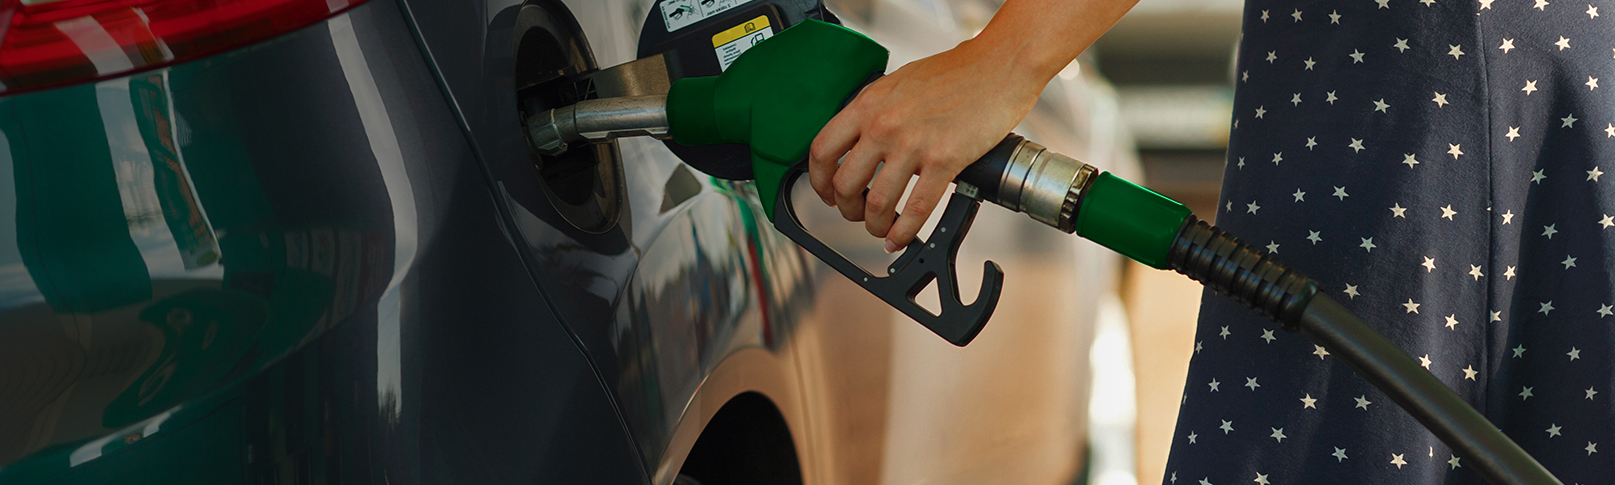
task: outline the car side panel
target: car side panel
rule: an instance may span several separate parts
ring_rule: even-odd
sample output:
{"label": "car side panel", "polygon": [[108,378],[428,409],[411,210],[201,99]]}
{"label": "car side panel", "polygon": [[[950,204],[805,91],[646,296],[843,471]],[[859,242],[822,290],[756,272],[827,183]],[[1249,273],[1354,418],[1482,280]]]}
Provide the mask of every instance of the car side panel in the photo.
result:
{"label": "car side panel", "polygon": [[376,0],[326,21],[262,44],[184,64],[100,82],[0,98],[0,272],[6,276],[0,308],[0,378],[0,403],[1,482],[10,483],[645,483],[648,476],[593,369],[540,296],[488,188],[487,180],[395,2]]}

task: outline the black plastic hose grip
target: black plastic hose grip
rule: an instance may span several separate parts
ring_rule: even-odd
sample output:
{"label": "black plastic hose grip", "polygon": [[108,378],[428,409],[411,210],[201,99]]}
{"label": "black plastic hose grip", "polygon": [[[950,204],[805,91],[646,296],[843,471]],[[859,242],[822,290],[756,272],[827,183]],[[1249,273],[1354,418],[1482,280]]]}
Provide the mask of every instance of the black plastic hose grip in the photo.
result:
{"label": "black plastic hose grip", "polygon": [[1252,246],[1222,230],[1190,215],[1185,220],[1170,248],[1168,256],[1170,267],[1179,272],[1283,325],[1286,330],[1296,331],[1305,309],[1318,289],[1315,281],[1273,258],[1260,248]]}

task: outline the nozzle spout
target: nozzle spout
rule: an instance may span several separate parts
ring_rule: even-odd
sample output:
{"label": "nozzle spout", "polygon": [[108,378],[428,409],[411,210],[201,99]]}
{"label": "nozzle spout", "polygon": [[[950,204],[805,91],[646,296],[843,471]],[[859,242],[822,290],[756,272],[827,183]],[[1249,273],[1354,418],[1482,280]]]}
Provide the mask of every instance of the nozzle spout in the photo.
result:
{"label": "nozzle spout", "polygon": [[665,139],[669,136],[665,95],[650,95],[592,99],[582,101],[576,104],[537,113],[526,120],[528,141],[533,150],[552,156],[564,154],[572,143],[598,143],[629,136],[646,136]]}

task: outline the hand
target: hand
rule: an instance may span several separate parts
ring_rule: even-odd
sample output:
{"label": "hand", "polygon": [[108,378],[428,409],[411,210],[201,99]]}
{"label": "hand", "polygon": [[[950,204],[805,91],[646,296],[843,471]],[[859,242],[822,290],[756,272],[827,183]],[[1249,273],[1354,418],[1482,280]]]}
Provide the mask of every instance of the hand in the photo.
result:
{"label": "hand", "polygon": [[[912,241],[956,175],[998,143],[1031,109],[1052,74],[1018,65],[1013,54],[1018,45],[996,44],[978,37],[940,54],[915,61],[867,86],[854,100],[819,132],[809,152],[811,185],[825,203],[838,208],[847,221],[863,221],[870,235],[886,238],[885,251],[894,252]],[[895,209],[911,178],[917,175],[919,179],[899,217]]]}

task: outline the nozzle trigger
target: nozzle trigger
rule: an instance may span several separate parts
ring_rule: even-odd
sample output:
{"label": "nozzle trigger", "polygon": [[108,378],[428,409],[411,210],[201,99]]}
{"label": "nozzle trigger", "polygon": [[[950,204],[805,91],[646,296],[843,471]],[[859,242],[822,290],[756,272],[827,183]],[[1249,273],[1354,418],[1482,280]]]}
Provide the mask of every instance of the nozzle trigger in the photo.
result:
{"label": "nozzle trigger", "polygon": [[[936,227],[927,239],[916,238],[888,268],[886,275],[872,275],[809,233],[798,219],[790,194],[797,179],[807,171],[807,161],[795,163],[786,173],[775,201],[774,226],[796,243],[857,284],[951,343],[960,346],[968,344],[982,329],[994,311],[1002,290],[1003,271],[995,262],[985,261],[983,271],[983,278],[978,295],[972,304],[964,304],[960,298],[955,261],[960,244],[970,228],[980,206],[979,200],[959,194],[952,195]],[[934,315],[914,300],[932,282],[937,283],[941,312]]]}

